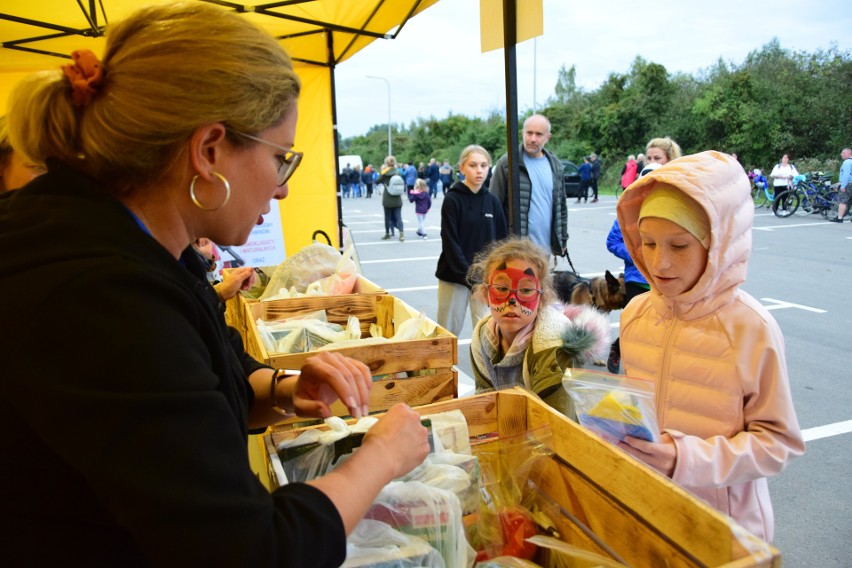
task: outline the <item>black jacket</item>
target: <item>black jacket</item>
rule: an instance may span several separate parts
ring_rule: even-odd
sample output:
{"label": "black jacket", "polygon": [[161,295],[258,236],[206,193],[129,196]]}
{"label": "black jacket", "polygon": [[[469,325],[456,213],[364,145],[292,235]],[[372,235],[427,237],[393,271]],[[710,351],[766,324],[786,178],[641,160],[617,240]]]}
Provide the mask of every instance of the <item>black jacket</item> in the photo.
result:
{"label": "black jacket", "polygon": [[[553,202],[553,209],[551,223],[551,253],[556,256],[562,256],[567,248],[568,232],[568,214],[563,182],[563,166],[557,157],[545,148],[543,152],[550,164],[553,176],[552,188]],[[520,185],[518,189],[520,204],[519,216],[521,225],[517,229],[521,236],[529,236],[529,212],[532,193],[532,184],[525,162],[525,154],[522,142],[519,148],[519,179]],[[489,189],[501,202],[504,213],[507,218],[509,209],[508,180],[510,175],[508,167],[508,155],[504,154],[497,162]]]}
{"label": "black jacket", "polygon": [[24,188],[0,196],[0,292],[6,339],[0,345],[0,509],[4,528],[0,537],[0,565],[90,565],[338,566],[345,556],[345,534],[339,514],[325,495],[305,484],[293,484],[270,495],[249,468],[247,448],[247,414],[254,397],[245,376],[262,365],[245,354],[238,336],[226,325],[197,257],[186,253],[180,263],[146,232],[119,202],[107,194],[98,183],[61,163],[49,162],[49,172]]}
{"label": "black jacket", "polygon": [[498,199],[485,188],[474,194],[463,182],[456,182],[445,196],[441,210],[441,228],[442,250],[439,258],[435,275],[439,280],[470,286],[466,279],[466,275],[475,254],[490,243],[507,237],[507,226],[502,207]]}

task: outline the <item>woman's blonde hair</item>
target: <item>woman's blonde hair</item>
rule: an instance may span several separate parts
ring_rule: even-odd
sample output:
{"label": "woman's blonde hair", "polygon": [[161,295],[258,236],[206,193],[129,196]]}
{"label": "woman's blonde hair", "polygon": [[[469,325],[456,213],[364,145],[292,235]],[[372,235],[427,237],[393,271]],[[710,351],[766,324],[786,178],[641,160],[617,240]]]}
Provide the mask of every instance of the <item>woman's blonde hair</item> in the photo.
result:
{"label": "woman's blonde hair", "polygon": [[546,305],[554,301],[556,297],[552,282],[552,277],[548,268],[549,256],[547,252],[528,238],[513,237],[490,243],[487,247],[475,255],[467,274],[467,282],[472,285],[474,295],[478,295],[487,303],[486,287],[488,276],[502,264],[511,260],[520,260],[525,261],[532,265],[540,282],[542,291],[540,305]]}
{"label": "woman's blonde hair", "polygon": [[486,149],[481,146],[477,145],[468,145],[461,152],[458,164],[459,167],[463,166],[473,153],[479,153],[485,156],[490,167],[491,164],[491,157],[489,153]]}
{"label": "woman's blonde hair", "polygon": [[681,157],[682,153],[680,146],[673,140],[667,136],[660,138],[655,138],[649,141],[646,147],[646,154],[650,148],[657,148],[662,150],[666,154],[667,162]]}
{"label": "woman's blonde hair", "polygon": [[0,116],[0,170],[6,167],[13,151],[9,138],[7,125],[5,116]]}
{"label": "woman's blonde hair", "polygon": [[[12,145],[39,162],[55,157],[122,191],[163,177],[197,127],[221,121],[229,129],[255,134],[280,123],[300,92],[300,83],[288,55],[272,37],[241,16],[220,8],[194,2],[146,7],[108,28],[103,64],[104,81],[90,102],[83,107],[73,107],[70,84],[60,70],[42,72],[29,77],[15,89],[10,100],[9,123]],[[229,132],[229,141],[242,147],[251,143]]]}

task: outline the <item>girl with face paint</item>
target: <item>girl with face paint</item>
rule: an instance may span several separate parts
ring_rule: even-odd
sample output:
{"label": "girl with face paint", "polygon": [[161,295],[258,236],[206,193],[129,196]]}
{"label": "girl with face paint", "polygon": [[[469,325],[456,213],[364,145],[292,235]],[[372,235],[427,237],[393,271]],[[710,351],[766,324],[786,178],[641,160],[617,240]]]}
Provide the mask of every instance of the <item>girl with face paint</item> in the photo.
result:
{"label": "girl with face paint", "polygon": [[552,287],[546,252],[528,239],[511,238],[496,243],[477,257],[469,273],[469,280],[477,282],[473,292],[489,307],[489,314],[475,326],[471,341],[471,356],[477,391],[523,386],[538,395],[550,405],[572,419],[576,419],[572,403],[561,383],[565,369],[595,357],[608,347],[609,325],[605,318],[594,309],[582,306],[565,307],[558,303]]}

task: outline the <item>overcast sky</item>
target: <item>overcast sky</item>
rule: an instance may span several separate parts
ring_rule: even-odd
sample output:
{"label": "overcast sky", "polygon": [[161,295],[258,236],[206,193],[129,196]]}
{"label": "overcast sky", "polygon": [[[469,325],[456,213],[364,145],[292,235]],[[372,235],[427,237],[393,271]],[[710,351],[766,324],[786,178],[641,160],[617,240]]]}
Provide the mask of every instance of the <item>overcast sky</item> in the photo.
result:
{"label": "overcast sky", "polygon": [[[812,52],[835,44],[843,51],[852,49],[852,15],[849,0],[714,0],[703,2],[669,0],[660,4],[609,0],[595,2],[544,0],[544,35],[517,45],[518,89],[519,110],[540,107],[552,95],[560,66],[575,65],[577,85],[587,90],[597,89],[610,73],[626,73],[636,55],[665,66],[670,73],[681,72],[694,74],[713,65],[719,58],[741,65],[746,55],[777,36],[783,49]],[[378,40],[336,68],[337,107],[339,132],[345,137],[363,134],[374,125],[388,123],[387,85],[384,81],[369,79],[365,75],[382,76],[390,81],[392,123],[407,125],[417,117],[445,119],[450,113],[484,117],[492,110],[504,110],[505,93],[502,49],[483,54],[480,49],[479,0],[442,0],[408,22],[396,40]],[[838,88],[852,89],[848,84]]]}

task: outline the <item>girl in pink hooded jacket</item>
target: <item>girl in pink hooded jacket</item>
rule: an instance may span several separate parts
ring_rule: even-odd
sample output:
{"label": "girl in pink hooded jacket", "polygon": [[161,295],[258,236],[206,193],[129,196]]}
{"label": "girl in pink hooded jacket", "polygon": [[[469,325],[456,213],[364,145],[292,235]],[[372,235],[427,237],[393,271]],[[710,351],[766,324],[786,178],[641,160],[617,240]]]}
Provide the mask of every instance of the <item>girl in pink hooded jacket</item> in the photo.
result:
{"label": "girl in pink hooded jacket", "polygon": [[741,166],[728,155],[710,151],[677,159],[639,179],[621,197],[616,210],[630,256],[651,285],[651,291],[632,300],[621,315],[621,348],[626,374],[655,381],[656,411],[662,436],[660,444],[628,437],[618,445],[733,519],[756,536],[770,542],[775,534],[767,477],[779,473],[790,460],[804,453],[804,444],[792,402],[781,331],[767,309],[738,287],[745,281],[754,211],[748,180]]}

